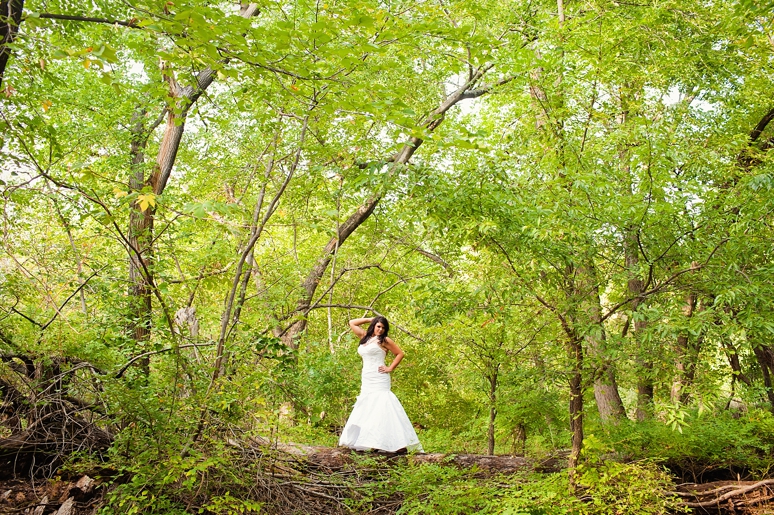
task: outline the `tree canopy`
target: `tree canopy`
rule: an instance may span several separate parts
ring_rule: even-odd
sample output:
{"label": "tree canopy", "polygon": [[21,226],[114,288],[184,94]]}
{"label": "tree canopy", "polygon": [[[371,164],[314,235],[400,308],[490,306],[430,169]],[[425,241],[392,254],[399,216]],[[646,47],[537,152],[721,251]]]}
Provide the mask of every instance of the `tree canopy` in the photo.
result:
{"label": "tree canopy", "polygon": [[[132,455],[138,465],[123,470],[139,480],[116,491],[113,507],[144,510],[140,483],[193,485],[184,479],[228,463],[206,462],[235,435],[333,445],[357,394],[359,362],[346,320],[382,313],[394,323],[391,335],[407,353],[395,376],[395,388],[428,451],[542,455],[569,447],[569,483],[581,486],[610,441],[704,439],[697,427],[716,419],[717,437],[753,425],[764,434],[749,447],[774,449],[774,311],[772,133],[772,3],[756,0],[571,1],[345,0],[277,2],[126,1],[2,0],[0,64],[0,188],[2,192],[0,279],[0,386],[4,401],[1,436],[41,445],[57,432],[74,446],[42,461],[18,462],[26,474],[52,473],[73,451],[90,449],[112,464]],[[192,504],[216,513],[259,508],[214,490]],[[753,453],[724,467],[765,470]],[[171,474],[163,478],[152,470],[165,462]],[[170,494],[169,514],[185,503]],[[650,468],[643,481],[662,481]]]}

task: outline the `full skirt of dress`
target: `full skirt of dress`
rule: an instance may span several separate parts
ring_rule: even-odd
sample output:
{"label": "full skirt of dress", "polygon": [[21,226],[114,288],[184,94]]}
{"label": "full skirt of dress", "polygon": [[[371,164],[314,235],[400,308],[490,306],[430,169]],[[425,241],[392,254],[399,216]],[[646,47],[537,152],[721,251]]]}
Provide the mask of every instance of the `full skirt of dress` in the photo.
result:
{"label": "full skirt of dress", "polygon": [[363,370],[361,376],[361,391],[339,439],[339,445],[357,450],[365,450],[374,449],[393,452],[403,449],[422,451],[422,447],[415,431],[404,409],[394,393],[390,390],[391,384],[390,375],[378,372],[379,365],[383,365],[386,353],[375,341],[370,341],[358,348],[358,352],[363,359]]}

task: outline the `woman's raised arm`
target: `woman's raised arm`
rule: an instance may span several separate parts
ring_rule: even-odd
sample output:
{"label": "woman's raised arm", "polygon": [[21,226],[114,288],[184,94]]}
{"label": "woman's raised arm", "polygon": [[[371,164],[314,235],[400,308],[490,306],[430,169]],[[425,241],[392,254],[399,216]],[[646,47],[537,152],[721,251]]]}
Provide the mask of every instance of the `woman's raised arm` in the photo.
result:
{"label": "woman's raised arm", "polygon": [[374,319],[372,318],[359,318],[355,319],[349,321],[349,325],[351,329],[355,335],[361,338],[366,335],[366,330],[359,326],[369,323]]}

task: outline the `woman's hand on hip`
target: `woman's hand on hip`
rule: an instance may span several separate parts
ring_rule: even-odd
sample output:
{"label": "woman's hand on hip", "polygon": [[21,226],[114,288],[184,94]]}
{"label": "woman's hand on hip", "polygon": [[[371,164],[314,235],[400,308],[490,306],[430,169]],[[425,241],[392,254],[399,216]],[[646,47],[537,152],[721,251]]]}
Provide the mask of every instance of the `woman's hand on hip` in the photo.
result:
{"label": "woman's hand on hip", "polygon": [[381,373],[388,374],[392,372],[392,369],[386,366],[382,365],[383,366],[379,366],[378,371]]}

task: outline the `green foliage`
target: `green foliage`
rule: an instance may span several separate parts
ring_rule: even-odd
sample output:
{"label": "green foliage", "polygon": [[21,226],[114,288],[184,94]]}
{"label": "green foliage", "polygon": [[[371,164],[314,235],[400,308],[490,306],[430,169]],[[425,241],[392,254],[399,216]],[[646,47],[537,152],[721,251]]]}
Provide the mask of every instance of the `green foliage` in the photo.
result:
{"label": "green foliage", "polygon": [[[566,476],[480,479],[448,467],[407,467],[352,501],[354,507],[400,492],[404,513],[658,513],[675,509],[659,459],[684,472],[710,468],[766,474],[770,471],[774,425],[768,411],[774,333],[772,229],[771,24],[769,2],[676,0],[644,6],[597,0],[557,3],[450,0],[439,2],[353,0],[258,2],[258,15],[245,19],[235,3],[97,0],[86,14],[107,23],[60,20],[42,14],[78,16],[83,7],[70,0],[28,0],[0,90],[0,230],[0,381],[21,387],[20,377],[32,378],[29,396],[53,363],[63,360],[63,379],[48,389],[95,408],[90,419],[116,435],[110,462],[122,468],[108,507],[121,513],[181,513],[193,507],[218,513],[254,512],[247,471],[231,471],[228,438],[252,436],[333,445],[359,391],[359,359],[346,320],[379,311],[395,322],[391,335],[407,354],[393,376],[395,390],[430,452],[486,452],[491,426],[495,452],[539,456],[570,446],[567,379],[581,373],[588,433],[585,463],[574,476],[583,493],[570,496]],[[630,419],[611,425],[596,416],[592,389],[613,376]],[[750,410],[736,417],[723,408],[729,396]],[[182,309],[195,308],[196,322],[174,322]],[[162,162],[172,172],[165,188],[158,181]],[[605,452],[632,458],[627,464],[600,458]],[[336,237],[366,212],[355,232]],[[573,344],[583,351],[583,364],[574,359]]]}
{"label": "green foliage", "polygon": [[774,418],[769,411],[753,410],[747,413],[739,413],[725,410],[711,413],[692,410],[686,417],[682,432],[675,431],[669,426],[656,421],[636,424],[627,423],[604,429],[605,439],[616,452],[630,459],[652,459],[666,463],[689,479],[699,479],[702,474],[715,474],[725,471],[727,475],[746,474],[764,477],[771,471],[774,448]]}
{"label": "green foliage", "polygon": [[[228,515],[260,512],[262,503],[251,499],[250,491],[254,477],[256,465],[245,464],[234,450],[217,443],[213,446],[192,450],[184,458],[173,452],[164,456],[146,456],[141,453],[136,456],[141,459],[135,464],[122,466],[119,471],[120,477],[127,477],[128,481],[118,483],[109,491],[107,502],[101,513],[139,514],[144,513],[172,515],[191,512],[192,507],[197,506],[195,512]],[[241,463],[249,469],[235,468],[234,463]]]}
{"label": "green foliage", "polygon": [[605,453],[611,450],[606,444],[591,435],[584,440],[584,459],[575,472],[576,483],[583,493],[582,499],[587,500],[583,509],[586,513],[611,514],[637,513],[658,514],[689,512],[686,508],[681,507],[680,500],[676,495],[669,493],[673,483],[669,473],[655,461],[647,460],[623,463],[604,457]]}
{"label": "green foliage", "polygon": [[480,513],[484,514],[539,515],[582,514],[587,515],[658,514],[677,513],[682,511],[674,497],[667,493],[672,486],[672,482],[664,471],[650,462],[639,462],[626,464],[606,461],[588,461],[578,472],[577,479],[580,495],[573,494],[566,473],[542,475],[519,474],[482,479],[473,471],[465,471],[443,465],[401,466],[392,474],[390,487],[403,495],[404,500],[398,513],[407,515]]}

